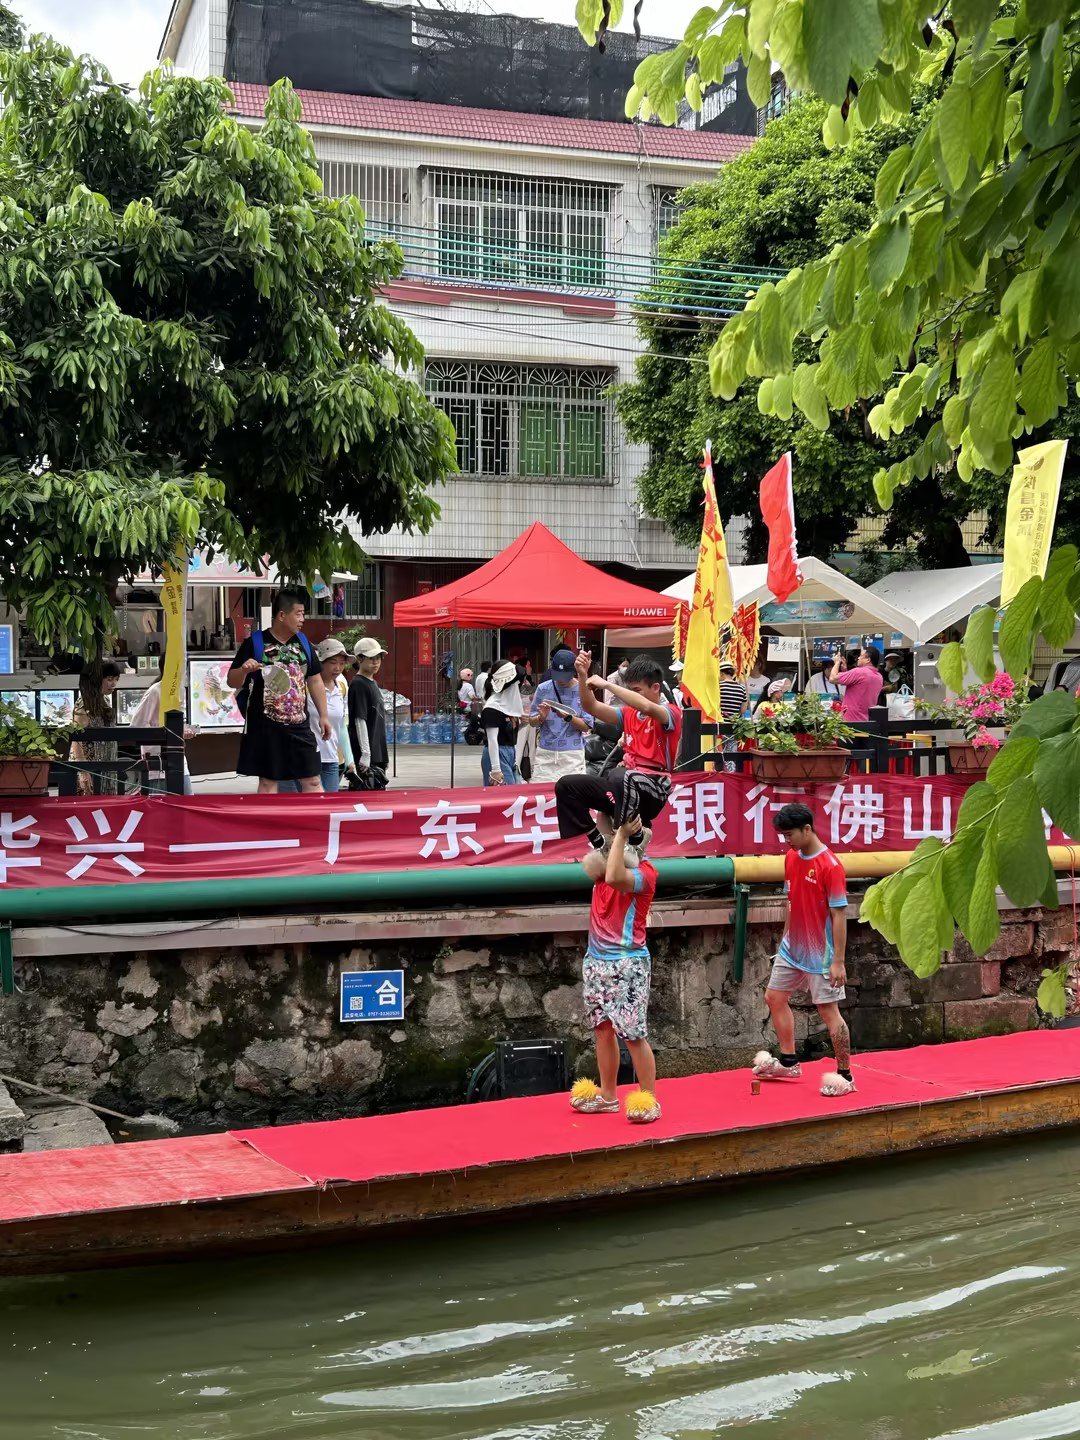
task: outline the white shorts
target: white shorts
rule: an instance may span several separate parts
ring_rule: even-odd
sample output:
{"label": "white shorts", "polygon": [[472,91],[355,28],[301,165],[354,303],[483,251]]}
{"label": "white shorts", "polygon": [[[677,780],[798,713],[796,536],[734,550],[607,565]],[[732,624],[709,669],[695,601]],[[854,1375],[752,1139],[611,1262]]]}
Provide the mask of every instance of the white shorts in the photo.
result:
{"label": "white shorts", "polygon": [[844,986],[834,986],[830,981],[828,975],[812,974],[789,964],[777,957],[774,961],[767,989],[793,994],[805,990],[809,992],[812,1003],[818,1005],[837,1003],[847,998]]}
{"label": "white shorts", "polygon": [[532,780],[539,783],[553,783],[563,776],[586,773],[584,749],[559,751],[544,749],[538,747],[534,754],[532,764]]}

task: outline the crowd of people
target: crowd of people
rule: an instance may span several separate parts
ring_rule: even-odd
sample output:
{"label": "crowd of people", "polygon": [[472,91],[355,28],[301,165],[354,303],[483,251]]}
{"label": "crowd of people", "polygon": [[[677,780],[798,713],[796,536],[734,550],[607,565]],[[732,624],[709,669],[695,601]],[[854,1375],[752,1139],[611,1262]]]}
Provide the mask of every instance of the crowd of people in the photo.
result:
{"label": "crowd of people", "polygon": [[[651,969],[646,927],[658,875],[647,857],[653,826],[670,797],[683,723],[677,661],[670,680],[659,662],[647,655],[623,658],[609,675],[594,674],[591,652],[556,646],[544,675],[536,682],[530,664],[494,657],[477,676],[467,668],[458,674],[457,705],[479,732],[481,773],[486,787],[520,784],[526,756],[535,782],[553,784],[559,836],[585,840],[584,868],[592,884],[589,935],[582,968],[585,1018],[594,1036],[599,1082],[578,1081],[569,1101],[578,1114],[616,1114],[621,1108],[616,1089],[622,1042],[631,1056],[639,1088],[626,1099],[625,1115],[633,1123],[654,1123],[662,1115],[656,1092],[656,1062],[647,1037]],[[245,720],[237,771],[257,778],[259,793],[337,791],[345,781],[353,788],[383,788],[389,761],[384,698],[377,679],[386,651],[378,640],[364,636],[351,652],[333,635],[313,646],[304,633],[304,596],[286,589],[274,596],[270,626],[242,641],[226,677]],[[788,846],[785,867],[788,917],[765,995],[780,1054],[763,1051],[753,1061],[754,1082],[799,1080],[790,996],[804,989],[818,1009],[832,1040],[836,1069],[822,1080],[822,1094],[841,1097],[854,1091],[848,1034],[838,1006],[845,997],[846,893],[843,869],[817,836],[811,811],[801,804],[786,804],[773,820]],[[845,719],[865,720],[887,685],[876,649],[868,645],[856,652],[828,657],[806,689],[842,706]],[[787,692],[788,678],[768,678],[756,664],[744,681],[727,660],[720,667],[721,718],[731,719]],[[112,725],[111,697],[119,679],[118,667],[106,664],[99,687],[83,695],[75,719],[84,726]],[[115,761],[116,745],[111,741],[75,742],[71,758],[89,767],[80,774],[80,790],[89,785],[93,764]],[[585,745],[599,731],[617,743],[616,762],[590,774]],[[134,718],[141,727],[161,723],[161,682],[148,689]]]}

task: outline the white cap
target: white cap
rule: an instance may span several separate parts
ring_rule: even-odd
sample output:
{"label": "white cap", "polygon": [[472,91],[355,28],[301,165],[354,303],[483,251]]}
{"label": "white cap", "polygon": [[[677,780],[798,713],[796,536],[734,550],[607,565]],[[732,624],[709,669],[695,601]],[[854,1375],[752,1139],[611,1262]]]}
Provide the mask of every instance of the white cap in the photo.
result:
{"label": "white cap", "polygon": [[669,667],[670,672],[678,673],[684,669],[684,661],[676,660]]}
{"label": "white cap", "polygon": [[314,648],[318,659],[322,662],[339,655],[344,655],[348,653],[344,644],[336,638],[331,636],[324,639]]}
{"label": "white cap", "polygon": [[362,637],[354,647],[354,655],[359,658],[371,658],[388,654],[388,652],[375,637]]}

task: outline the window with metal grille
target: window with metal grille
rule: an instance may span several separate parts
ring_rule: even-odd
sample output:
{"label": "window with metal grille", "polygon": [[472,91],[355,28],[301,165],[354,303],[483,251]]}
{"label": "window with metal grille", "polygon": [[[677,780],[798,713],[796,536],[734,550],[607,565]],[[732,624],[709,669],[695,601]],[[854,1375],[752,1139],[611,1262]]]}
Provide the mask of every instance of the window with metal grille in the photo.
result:
{"label": "window with metal grille", "polygon": [[655,243],[656,249],[681,217],[682,208],[678,203],[677,198],[680,192],[673,188],[654,188],[655,217]]}
{"label": "window with metal grille", "polygon": [[607,393],[615,378],[613,370],[593,369],[429,360],[424,377],[429,394],[451,419],[457,435],[457,459],[462,476],[536,478],[601,482],[614,480],[613,409]]}
{"label": "window with metal grille", "polygon": [[614,209],[614,186],[449,171],[432,171],[430,179],[440,275],[492,284],[603,290],[607,284]]}
{"label": "window with metal grille", "polygon": [[321,594],[313,597],[311,613],[318,618],[359,619],[380,619],[382,610],[382,569],[377,563],[365,567],[356,580],[335,581]]}
{"label": "window with metal grille", "polygon": [[361,201],[369,224],[394,233],[409,222],[410,194],[414,172],[408,169],[347,161],[319,160],[318,167],[325,193],[330,199],[353,195]]}

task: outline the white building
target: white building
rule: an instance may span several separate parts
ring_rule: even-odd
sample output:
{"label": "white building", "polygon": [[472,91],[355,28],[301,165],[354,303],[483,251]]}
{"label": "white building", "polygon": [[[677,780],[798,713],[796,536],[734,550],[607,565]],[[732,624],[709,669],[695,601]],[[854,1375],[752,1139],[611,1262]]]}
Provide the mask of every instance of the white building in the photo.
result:
{"label": "white building", "polygon": [[[301,90],[304,123],[313,136],[327,193],[360,197],[374,233],[394,235],[407,255],[406,273],[385,296],[416,332],[427,353],[425,384],[455,423],[460,472],[438,496],[443,515],[428,537],[400,534],[364,537],[366,549],[380,565],[378,620],[388,621],[392,601],[463,573],[500,550],[534,519],[541,519],[586,560],[648,572],[657,583],[689,568],[694,554],[673,542],[663,525],[641,514],[635,492],[646,453],[625,441],[608,387],[631,378],[641,347],[631,306],[638,293],[656,277],[656,241],[672,219],[675,192],[714,174],[753,142],[741,136]],[[227,0],[176,0],[160,52],[190,74],[224,72]],[[727,313],[742,307],[753,279],[709,270],[697,285]],[[234,82],[236,113],[255,124],[262,118],[266,87]]]}

